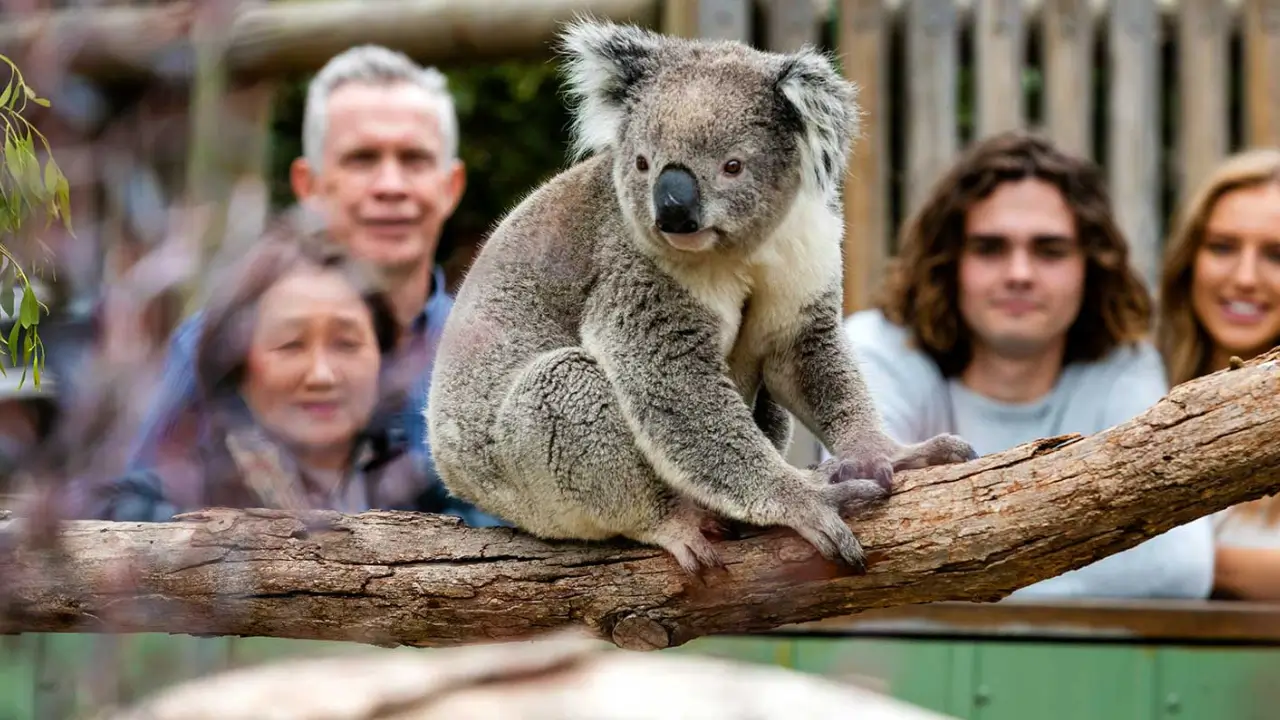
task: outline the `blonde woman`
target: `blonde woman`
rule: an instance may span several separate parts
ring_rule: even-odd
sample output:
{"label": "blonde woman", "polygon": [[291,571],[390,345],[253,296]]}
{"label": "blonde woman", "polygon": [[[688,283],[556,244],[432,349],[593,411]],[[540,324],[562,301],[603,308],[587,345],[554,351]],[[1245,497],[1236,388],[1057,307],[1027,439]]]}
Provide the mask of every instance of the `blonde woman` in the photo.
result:
{"label": "blonde woman", "polygon": [[[1233,355],[1245,360],[1280,344],[1280,147],[1244,151],[1227,159],[1198,188],[1184,208],[1167,245],[1159,298],[1157,341],[1172,386],[1226,367]],[[1280,498],[1279,494],[1231,508],[1216,516],[1215,596],[1255,600],[1280,600]]]}

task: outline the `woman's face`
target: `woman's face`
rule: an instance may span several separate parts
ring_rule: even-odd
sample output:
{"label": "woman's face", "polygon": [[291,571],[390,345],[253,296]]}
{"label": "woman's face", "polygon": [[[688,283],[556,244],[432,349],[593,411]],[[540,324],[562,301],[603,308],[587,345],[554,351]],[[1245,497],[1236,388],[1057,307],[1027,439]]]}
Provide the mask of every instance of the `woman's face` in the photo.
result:
{"label": "woman's face", "polygon": [[283,277],[260,300],[241,391],[257,422],[301,451],[332,455],[334,463],[344,460],[352,439],[367,423],[377,399],[381,359],[371,315],[354,288],[336,272],[302,267]]}
{"label": "woman's face", "polygon": [[1215,346],[1214,353],[1219,359],[1232,355],[1247,359],[1280,343],[1280,184],[1268,183],[1263,185],[1235,190],[1221,196],[1208,217],[1204,237],[1193,264],[1191,296],[1193,310]]}

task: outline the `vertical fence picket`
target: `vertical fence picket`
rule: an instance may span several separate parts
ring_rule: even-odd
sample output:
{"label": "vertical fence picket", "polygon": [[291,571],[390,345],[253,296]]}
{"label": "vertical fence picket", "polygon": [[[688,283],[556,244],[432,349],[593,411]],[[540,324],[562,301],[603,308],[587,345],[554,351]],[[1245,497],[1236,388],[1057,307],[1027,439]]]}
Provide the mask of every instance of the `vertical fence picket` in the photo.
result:
{"label": "vertical fence picket", "polygon": [[1187,198],[1187,193],[1221,161],[1229,146],[1229,62],[1230,13],[1221,0],[1180,0],[1177,16],[1177,41],[1178,85],[1175,91],[1178,99],[1177,124],[1177,196],[1179,203]]}
{"label": "vertical fence picket", "polygon": [[1247,117],[1246,144],[1253,146],[1280,146],[1280,0],[1246,0],[1243,20],[1245,55],[1245,100]]}
{"label": "vertical fence picket", "polygon": [[980,138],[1004,131],[1023,127],[1026,123],[1024,106],[1023,77],[1026,42],[1024,0],[976,0],[975,7],[973,40],[976,60],[973,76],[976,89],[976,137]]}
{"label": "vertical fence picket", "polygon": [[954,0],[904,0],[906,13],[907,74],[906,167],[905,211],[909,214],[918,206],[931,187],[954,160],[959,146],[957,123],[958,12]]}
{"label": "vertical fence picket", "polygon": [[1111,189],[1119,224],[1130,244],[1133,263],[1150,288],[1154,288],[1159,260],[1161,222],[1158,210],[1160,179],[1160,70],[1158,10],[1154,0],[1113,0],[1110,7],[1109,49],[1107,75],[1109,80],[1108,147],[1107,163]]}
{"label": "vertical fence picket", "polygon": [[1087,156],[1093,156],[1093,84],[1090,71],[1094,66],[1094,12],[1090,0],[1045,0],[1042,12],[1042,51],[1045,85],[1043,118],[1047,134],[1066,151]]}
{"label": "vertical fence picket", "polygon": [[863,114],[861,137],[854,146],[844,185],[845,241],[844,250],[844,313],[849,314],[868,307],[885,268],[890,246],[889,219],[889,169],[891,164],[889,136],[896,129],[889,116],[889,28],[882,0],[841,0],[839,7],[838,44],[844,74],[859,86],[859,100]]}

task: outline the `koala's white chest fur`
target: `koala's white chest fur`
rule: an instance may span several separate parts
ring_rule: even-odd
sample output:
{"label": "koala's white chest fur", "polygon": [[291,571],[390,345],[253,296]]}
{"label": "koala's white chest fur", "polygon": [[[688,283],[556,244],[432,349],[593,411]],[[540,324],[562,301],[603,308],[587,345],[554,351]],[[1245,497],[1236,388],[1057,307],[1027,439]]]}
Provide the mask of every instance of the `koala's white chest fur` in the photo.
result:
{"label": "koala's white chest fur", "polygon": [[719,339],[724,357],[743,356],[744,361],[759,358],[772,343],[787,340],[800,330],[805,318],[805,309],[831,287],[842,271],[841,242],[843,235],[843,222],[841,216],[828,208],[816,192],[803,192],[775,232],[746,262],[677,267],[671,270],[696,299],[720,319],[721,329]]}

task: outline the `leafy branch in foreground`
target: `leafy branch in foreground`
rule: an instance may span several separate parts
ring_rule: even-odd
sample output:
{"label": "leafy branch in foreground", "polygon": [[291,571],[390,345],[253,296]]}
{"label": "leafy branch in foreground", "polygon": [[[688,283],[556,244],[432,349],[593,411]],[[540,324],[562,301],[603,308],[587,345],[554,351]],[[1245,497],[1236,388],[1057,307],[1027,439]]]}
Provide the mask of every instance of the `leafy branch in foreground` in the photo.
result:
{"label": "leafy branch in foreground", "polygon": [[[9,242],[23,231],[25,222],[40,210],[46,215],[44,229],[48,229],[55,219],[60,219],[68,232],[72,232],[69,199],[69,183],[53,158],[47,138],[23,115],[29,102],[49,108],[49,100],[40,96],[25,80],[18,66],[3,54],[0,58],[11,70],[11,76],[0,96],[0,121],[3,125],[3,148],[4,172],[0,174],[0,237],[5,239],[0,244],[0,311],[11,324],[6,332],[0,332],[0,352],[8,356],[9,364],[22,366],[19,388],[25,381],[28,367],[32,370],[35,387],[39,388],[41,368],[44,364],[44,349],[38,332],[41,310],[47,313],[49,309],[38,298],[28,273],[23,267]],[[36,149],[37,138],[43,147],[45,159],[43,167]],[[22,298],[19,304],[15,290],[20,285]],[[0,374],[7,374],[4,363],[0,362]]]}

